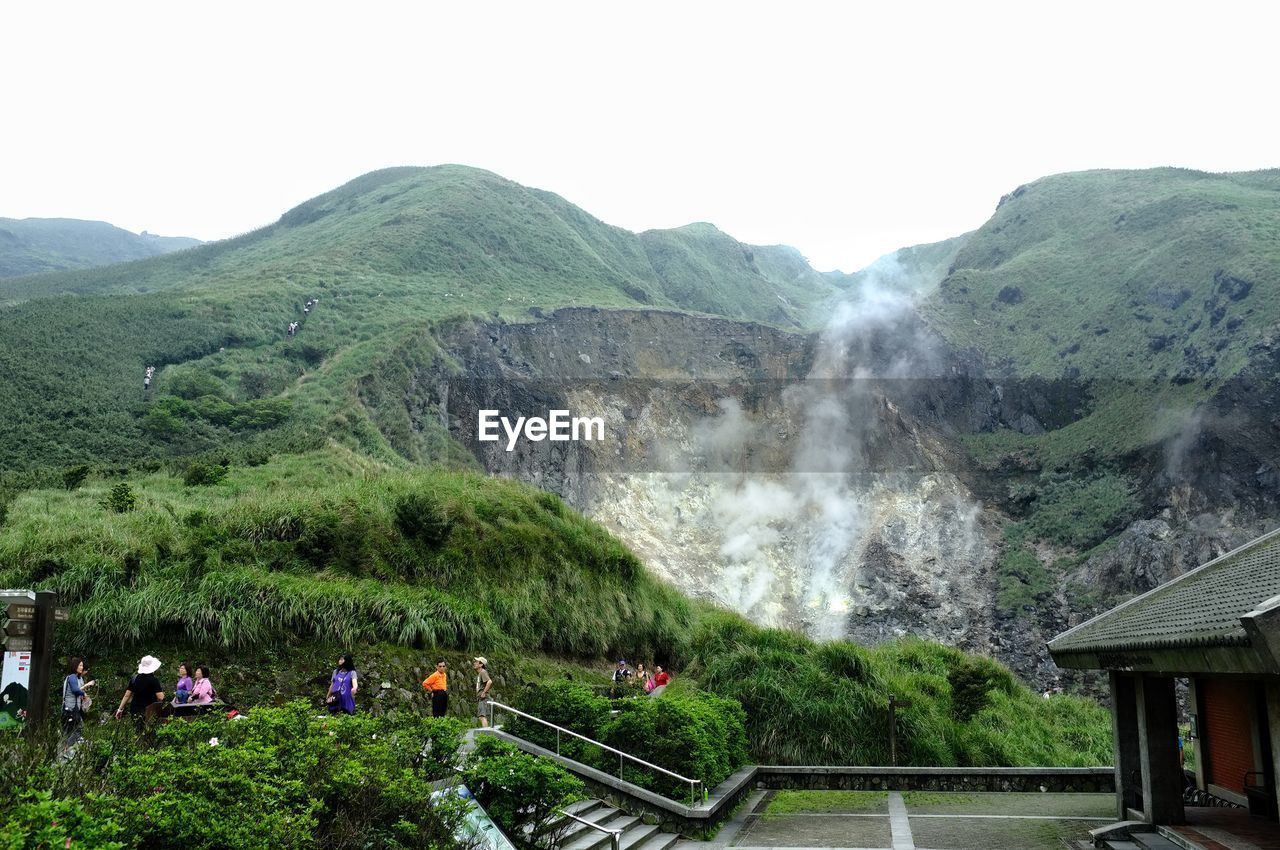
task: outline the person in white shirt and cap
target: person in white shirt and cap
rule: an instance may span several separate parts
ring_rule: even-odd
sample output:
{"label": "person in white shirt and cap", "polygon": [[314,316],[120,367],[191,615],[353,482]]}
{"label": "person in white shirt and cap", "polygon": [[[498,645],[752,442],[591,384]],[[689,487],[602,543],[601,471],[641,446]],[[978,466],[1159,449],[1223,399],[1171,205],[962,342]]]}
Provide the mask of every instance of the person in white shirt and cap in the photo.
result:
{"label": "person in white shirt and cap", "polygon": [[492,716],[492,704],[489,698],[489,694],[492,686],[492,679],[487,668],[487,659],[482,656],[473,658],[473,668],[476,672],[476,682],[477,714],[481,727],[489,727]]}

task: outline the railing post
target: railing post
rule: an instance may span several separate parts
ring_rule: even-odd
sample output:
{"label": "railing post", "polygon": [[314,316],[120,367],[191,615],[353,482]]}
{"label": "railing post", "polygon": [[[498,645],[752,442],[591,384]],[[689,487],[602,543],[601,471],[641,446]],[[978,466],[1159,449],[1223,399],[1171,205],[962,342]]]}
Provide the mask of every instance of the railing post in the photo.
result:
{"label": "railing post", "polygon": [[560,730],[558,726],[556,729],[556,751],[557,755],[560,755],[561,751],[560,734]]}
{"label": "railing post", "polygon": [[621,830],[615,830],[611,832],[611,850],[621,850]]}

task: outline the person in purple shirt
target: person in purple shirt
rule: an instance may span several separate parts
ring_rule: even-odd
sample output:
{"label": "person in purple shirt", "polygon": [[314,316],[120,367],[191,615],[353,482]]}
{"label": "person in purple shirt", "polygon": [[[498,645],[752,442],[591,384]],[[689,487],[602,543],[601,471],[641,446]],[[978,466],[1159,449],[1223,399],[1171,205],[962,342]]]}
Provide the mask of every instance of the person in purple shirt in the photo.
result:
{"label": "person in purple shirt", "polygon": [[358,676],[352,657],[349,653],[344,653],[339,656],[338,665],[333,674],[329,691],[325,701],[332,715],[341,712],[348,714],[355,714],[355,696],[358,690]]}
{"label": "person in purple shirt", "polygon": [[193,688],[193,681],[191,675],[191,668],[185,663],[181,663],[178,668],[179,678],[176,685],[175,705],[182,705],[187,703]]}

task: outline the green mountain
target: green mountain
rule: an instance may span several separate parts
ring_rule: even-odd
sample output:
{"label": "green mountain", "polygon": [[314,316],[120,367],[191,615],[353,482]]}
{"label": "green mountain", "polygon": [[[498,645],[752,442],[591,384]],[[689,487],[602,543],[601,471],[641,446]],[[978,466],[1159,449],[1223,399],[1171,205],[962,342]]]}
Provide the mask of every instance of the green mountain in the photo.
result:
{"label": "green mountain", "polygon": [[1091,402],[1083,417],[1045,436],[1007,433],[979,436],[974,443],[980,454],[1032,452],[1053,466],[1073,466],[1117,457],[1171,437],[1183,424],[1187,413],[1247,369],[1280,320],[1280,170],[1222,175],[1170,168],[1138,171],[1095,171],[1057,175],[1022,186],[1003,198],[991,219],[969,237],[923,310],[931,323],[956,349],[976,351],[991,368],[1010,376],[1087,383]]}
{"label": "green mountain", "polygon": [[1138,171],[1094,171],[1050,176],[1021,187],[1003,198],[991,219],[973,234],[958,254],[930,310],[938,326],[953,344],[974,347],[1018,374],[1057,377],[1069,372],[1134,380],[1188,378],[1215,383],[1231,376],[1246,363],[1248,349],[1280,314],[1280,170],[1218,175],[1175,168]]}
{"label": "green mountain", "polygon": [[[366,175],[286,212],[277,223],[243,236],[173,254],[108,267],[27,277],[0,284],[0,368],[12,390],[8,415],[0,423],[0,465],[12,471],[47,464],[135,462],[143,458],[262,443],[264,431],[288,418],[294,428],[271,431],[269,446],[313,445],[335,430],[378,450],[372,430],[345,406],[357,378],[376,368],[380,358],[432,322],[466,314],[491,314],[522,321],[538,310],[569,305],[654,306],[757,320],[797,329],[810,326],[839,288],[830,277],[815,272],[790,248],[744,246],[706,224],[639,235],[605,224],[553,194],[524,187],[488,172],[459,166],[390,169]],[[268,415],[179,416],[172,410],[149,411],[141,380],[146,365],[161,366],[153,394],[217,398],[230,405],[277,403]],[[321,299],[304,332],[289,340],[284,330],[311,297]],[[183,365],[199,372],[200,387],[185,382]]]}
{"label": "green mountain", "polygon": [[396,168],[370,173],[286,212],[277,223],[237,238],[204,246],[199,250],[110,269],[55,275],[0,286],[0,302],[14,303],[38,295],[144,293],[217,289],[218,303],[265,294],[310,294],[317,286],[334,290],[344,298],[388,300],[367,303],[371,312],[439,316],[471,309],[521,317],[530,306],[550,307],[580,304],[623,306],[643,304],[711,313],[799,328],[813,323],[813,307],[835,291],[827,277],[811,270],[791,249],[747,247],[706,224],[638,235],[604,223],[552,193],[525,187],[485,171],[459,165],[428,168]]}
{"label": "green mountain", "polygon": [[135,234],[103,222],[68,219],[20,219],[0,218],[0,279],[54,271],[102,266],[170,253],[201,244],[200,240],[184,237],[162,237],[147,233]]}

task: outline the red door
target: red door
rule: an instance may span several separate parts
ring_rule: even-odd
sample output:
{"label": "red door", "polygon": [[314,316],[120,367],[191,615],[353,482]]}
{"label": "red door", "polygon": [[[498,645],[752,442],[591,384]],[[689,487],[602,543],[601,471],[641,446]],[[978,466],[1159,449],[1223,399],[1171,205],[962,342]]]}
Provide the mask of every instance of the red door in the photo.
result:
{"label": "red door", "polygon": [[1204,752],[1196,754],[1204,759],[1207,781],[1243,795],[1245,773],[1259,769],[1254,764],[1253,715],[1256,698],[1254,682],[1224,679],[1200,679],[1197,684],[1197,699]]}

